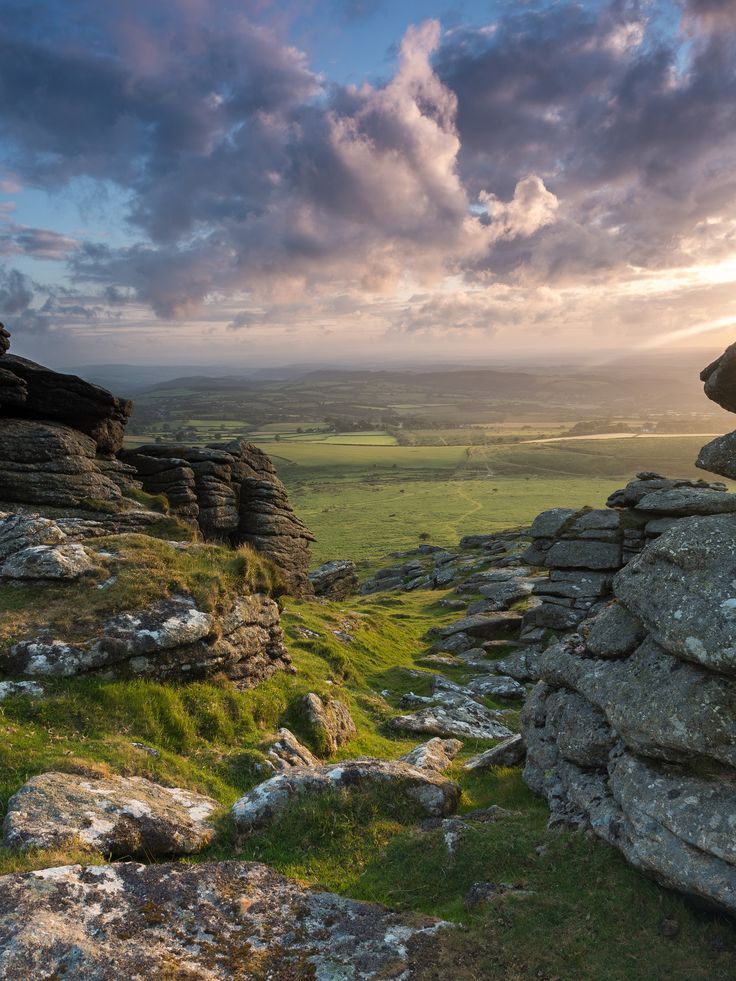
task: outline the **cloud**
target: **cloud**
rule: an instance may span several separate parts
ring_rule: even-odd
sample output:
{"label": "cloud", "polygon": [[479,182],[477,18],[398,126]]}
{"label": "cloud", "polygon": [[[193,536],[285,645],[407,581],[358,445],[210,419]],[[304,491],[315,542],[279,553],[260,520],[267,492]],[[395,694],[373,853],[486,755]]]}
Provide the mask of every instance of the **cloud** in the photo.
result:
{"label": "cloud", "polygon": [[0,217],[0,256],[22,255],[47,260],[61,260],[67,258],[71,252],[79,246],[79,241],[50,230],[34,228],[9,222],[2,222]]}
{"label": "cloud", "polygon": [[[270,4],[180,0],[101,4],[79,0],[76,18],[63,17],[57,4],[39,0],[30,19],[19,2],[8,0],[0,52],[0,162],[16,183],[58,192],[80,177],[118,187],[128,201],[128,245],[80,243],[54,232],[5,223],[0,252],[67,259],[81,308],[145,304],[160,317],[196,321],[207,313],[226,330],[330,324],[336,328],[372,304],[385,328],[411,334],[441,328],[484,331],[490,325],[555,324],[573,290],[583,309],[602,315],[587,291],[598,288],[613,310],[617,286],[675,269],[730,260],[736,239],[736,43],[731,2],[684,0],[678,6],[623,0],[597,3],[511,4],[490,24],[444,30],[435,19],[409,28],[401,42],[394,73],[381,84],[338,85],[316,74],[274,21],[266,23]],[[345,17],[370,16],[378,3],[359,0],[337,4]]]}

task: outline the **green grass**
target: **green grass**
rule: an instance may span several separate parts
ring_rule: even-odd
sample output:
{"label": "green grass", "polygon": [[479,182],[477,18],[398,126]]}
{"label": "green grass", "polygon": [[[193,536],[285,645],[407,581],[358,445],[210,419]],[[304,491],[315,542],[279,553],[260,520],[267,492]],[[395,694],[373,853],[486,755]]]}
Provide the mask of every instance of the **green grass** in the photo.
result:
{"label": "green grass", "polygon": [[[253,691],[238,691],[228,680],[164,685],[150,681],[106,682],[95,679],[44,682],[49,692],[43,700],[15,697],[4,702],[0,714],[0,800],[2,804],[30,775],[52,769],[101,774],[133,774],[211,794],[222,804],[217,840],[207,851],[186,861],[237,859],[262,861],[287,874],[352,897],[431,914],[463,927],[441,932],[421,978],[529,978],[676,979],[732,977],[735,970],[736,931],[729,921],[699,911],[627,867],[617,852],[585,836],[546,831],[547,806],[526,789],[516,768],[469,776],[461,763],[475,747],[467,745],[449,774],[463,785],[462,811],[495,804],[506,810],[495,822],[475,825],[462,833],[451,856],[439,831],[419,831],[415,813],[383,792],[340,794],[299,803],[270,829],[237,842],[226,809],[261,778],[256,767],[266,737],[284,723],[304,738],[298,700],[309,689],[339,697],[349,705],[359,732],[338,756],[372,755],[394,759],[417,742],[391,738],[383,725],[395,710],[377,693],[387,688],[396,694],[422,684],[405,673],[420,661],[427,621],[439,622],[452,616],[436,606],[437,594],[415,593],[324,604],[288,601],[283,623],[298,674],[280,674]],[[105,857],[72,846],[50,852],[0,853],[1,873],[78,861],[100,863]],[[520,887],[483,907],[467,911],[462,898],[479,879]],[[659,931],[664,919],[677,919],[681,930],[674,940]],[[131,745],[136,741],[158,750],[157,759]],[[353,643],[337,640],[334,630],[348,631]]]}
{"label": "green grass", "polygon": [[246,545],[234,551],[215,545],[192,544],[184,548],[148,535],[119,535],[100,538],[88,543],[88,550],[99,552],[97,569],[76,583],[18,585],[0,591],[0,655],[20,636],[30,636],[42,629],[49,629],[71,642],[92,636],[101,619],[175,593],[187,593],[193,596],[202,609],[212,610],[241,593],[257,591],[278,595],[283,591],[280,576],[272,562]]}

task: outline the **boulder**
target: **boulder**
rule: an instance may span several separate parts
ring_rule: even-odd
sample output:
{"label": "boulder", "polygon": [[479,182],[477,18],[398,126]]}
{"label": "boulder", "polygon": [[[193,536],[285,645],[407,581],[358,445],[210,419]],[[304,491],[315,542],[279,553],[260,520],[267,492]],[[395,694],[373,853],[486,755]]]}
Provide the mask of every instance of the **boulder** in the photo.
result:
{"label": "boulder", "polygon": [[281,728],[268,747],[267,752],[267,762],[274,771],[284,771],[296,767],[315,767],[320,765],[320,760],[286,728]]}
{"label": "boulder", "polygon": [[[502,634],[518,631],[522,618],[521,614],[515,611],[506,611],[497,613],[479,614],[466,617],[444,628],[439,631],[440,637],[444,639],[461,633],[473,638],[492,639]],[[445,645],[444,650],[451,649]]]}
{"label": "boulder", "polygon": [[448,705],[428,706],[408,715],[400,715],[390,720],[387,726],[393,731],[463,739],[469,738],[494,740],[507,738],[514,733],[498,721],[503,716],[499,712],[487,709],[483,706],[468,699],[461,705]]}
{"label": "boulder", "polygon": [[441,772],[448,768],[457,754],[462,749],[463,743],[458,739],[443,739],[435,737],[416,747],[408,753],[400,757],[400,761],[422,770],[429,770]]}
{"label": "boulder", "polygon": [[324,755],[332,755],[343,745],[348,742],[357,735],[357,729],[347,706],[342,702],[336,699],[324,699],[314,693],[309,693],[302,698],[302,707],[315,741],[319,746]]}
{"label": "boulder", "polygon": [[616,543],[582,540],[558,540],[552,546],[546,556],[546,565],[550,567],[593,570],[619,569],[622,562],[622,554],[621,545]]}
{"label": "boulder", "polygon": [[664,516],[680,517],[736,513],[736,495],[727,493],[723,490],[700,489],[685,487],[657,491],[644,495],[637,504],[638,510],[644,512],[655,512]]}
{"label": "boulder", "polygon": [[736,432],[732,432],[718,437],[702,447],[695,463],[696,467],[732,479],[736,479]]}
{"label": "boulder", "polygon": [[586,642],[589,650],[598,657],[611,658],[625,657],[633,652],[645,638],[646,631],[638,620],[622,604],[614,603],[604,609],[593,621],[586,637]]}
{"label": "boulder", "polygon": [[459,802],[461,790],[458,785],[430,769],[420,769],[403,762],[368,759],[356,759],[314,768],[295,768],[280,774],[257,786],[233,805],[232,814],[237,831],[246,834],[271,824],[287,811],[296,798],[318,795],[328,792],[365,790],[374,787],[385,787],[395,796],[401,796],[427,816],[444,816],[454,812]]}
{"label": "boulder", "polygon": [[520,765],[524,760],[526,753],[526,747],[523,736],[519,734],[514,734],[490,749],[473,757],[464,764],[464,769],[473,772],[483,772],[494,767],[511,767]]}
{"label": "boulder", "polygon": [[34,682],[26,681],[5,681],[0,683],[0,702],[4,701],[6,698],[18,696],[34,697],[40,697],[44,695],[44,690],[41,686]]}
{"label": "boulder", "polygon": [[474,696],[483,697],[491,697],[514,700],[523,700],[526,695],[526,690],[513,677],[501,675],[472,679],[466,686],[468,692]]}
{"label": "boulder", "polygon": [[315,595],[336,600],[340,600],[357,592],[359,585],[355,562],[351,560],[335,560],[323,564],[308,575]]}
{"label": "boulder", "polygon": [[415,973],[415,962],[432,963],[434,935],[445,924],[421,915],[396,913],[379,906],[308,888],[260,864],[236,862],[143,865],[134,863],[90,867],[68,866],[5,876],[0,889],[0,976],[11,979],[53,977],[96,979],[186,977],[212,981],[229,981],[233,978],[328,979],[409,977]]}
{"label": "boulder", "polygon": [[32,514],[18,514],[0,513],[0,563],[22,550],[40,545],[45,546],[59,545],[67,542],[67,537],[55,521]]}
{"label": "boulder", "polygon": [[115,454],[122,446],[125,425],[132,411],[132,402],[116,397],[106,390],[72,375],[59,373],[23,358],[5,354],[2,358],[2,372],[13,376],[23,387],[23,397],[7,400],[7,389],[0,378],[0,417],[12,416],[58,423],[85,434],[93,440],[96,450],[103,454]]}
{"label": "boulder", "polygon": [[100,624],[94,634],[84,641],[72,643],[44,636],[18,641],[0,661],[0,670],[11,675],[64,677],[92,674],[110,679],[144,677],[185,680],[223,673],[244,687],[257,685],[278,670],[290,668],[290,660],[284,647],[278,608],[274,600],[259,594],[240,596],[228,609],[213,613],[199,610],[191,597],[183,595],[155,601],[147,606],[112,617]]}
{"label": "boulder", "polygon": [[6,847],[58,848],[76,842],[113,856],[150,856],[194,853],[205,847],[214,837],[214,829],[208,820],[220,805],[211,798],[179,788],[168,788],[139,777],[93,779],[73,774],[50,772],[33,777],[10,798],[5,819],[3,843]]}
{"label": "boulder", "polygon": [[0,566],[0,578],[20,580],[75,580],[96,568],[95,561],[80,544],[69,543],[56,546],[38,545],[28,547],[7,558]]}
{"label": "boulder", "polygon": [[700,374],[700,378],[704,383],[704,390],[707,397],[728,411],[736,413],[736,344],[731,344],[718,359],[706,366]]}
{"label": "boulder", "polygon": [[616,595],[650,632],[655,640],[677,657],[720,671],[736,673],[736,516],[711,516],[684,519],[653,542],[618,574],[614,587]]}
{"label": "boulder", "polygon": [[1,322],[0,325],[0,357],[6,353],[9,348],[10,342],[10,333]]}

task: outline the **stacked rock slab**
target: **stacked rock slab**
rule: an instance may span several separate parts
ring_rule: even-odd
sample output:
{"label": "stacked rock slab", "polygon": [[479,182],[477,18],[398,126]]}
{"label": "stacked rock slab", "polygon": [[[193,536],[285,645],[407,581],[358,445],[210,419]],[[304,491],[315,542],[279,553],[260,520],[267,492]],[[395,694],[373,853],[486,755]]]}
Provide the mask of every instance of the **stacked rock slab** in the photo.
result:
{"label": "stacked rock slab", "polygon": [[27,360],[7,354],[10,334],[0,327],[0,502],[74,508],[89,502],[110,502],[120,499],[122,489],[139,486],[131,469],[120,462],[113,455],[121,448],[125,424],[132,410],[133,404],[75,376],[58,373]]}
{"label": "stacked rock slab", "polygon": [[200,447],[147,445],[121,454],[121,459],[135,468],[147,492],[166,494],[173,511],[183,518],[195,522],[206,539],[224,542],[234,547],[247,543],[271,558],[282,572],[289,590],[296,594],[309,594],[311,590],[308,573],[309,561],[309,544],[314,537],[292,511],[285,489],[268,457],[254,445],[240,440]]}
{"label": "stacked rock slab", "polygon": [[536,582],[533,592],[542,602],[528,610],[524,618],[523,633],[536,629],[571,630],[596,612],[598,605],[610,599],[613,577],[650,542],[683,519],[693,515],[736,514],[736,495],[728,493],[725,484],[683,479],[669,479],[655,473],[644,472],[608,498],[607,509],[554,509],[540,513],[531,526],[532,544],[523,557],[528,563],[549,569],[549,576]]}
{"label": "stacked rock slab", "polygon": [[[734,913],[736,909],[736,605],[736,498],[721,486],[642,475],[608,501],[619,510],[617,531],[634,529],[640,535],[638,548],[622,532],[611,542],[621,549],[621,568],[598,569],[609,578],[611,593],[591,597],[592,608],[568,607],[582,614],[537,659],[540,679],[522,711],[521,726],[527,749],[524,781],[549,801],[552,823],[588,829],[620,850],[630,863],[665,884]],[[560,569],[578,568],[590,576],[591,567],[555,565],[560,553],[567,557],[588,540],[581,535],[580,512],[548,512],[536,521],[537,555],[551,570],[550,581]],[[702,374],[709,394],[726,407],[736,408],[736,352],[731,348]]]}

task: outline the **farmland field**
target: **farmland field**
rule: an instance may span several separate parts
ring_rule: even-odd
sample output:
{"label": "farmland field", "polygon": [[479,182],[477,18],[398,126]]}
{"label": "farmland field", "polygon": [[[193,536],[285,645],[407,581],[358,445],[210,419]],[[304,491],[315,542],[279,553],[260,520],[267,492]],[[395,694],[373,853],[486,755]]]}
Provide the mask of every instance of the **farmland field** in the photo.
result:
{"label": "farmland field", "polygon": [[677,438],[644,437],[491,447],[424,446],[420,447],[305,444],[260,444],[273,458],[296,509],[318,538],[312,550],[315,563],[338,557],[357,557],[371,561],[391,551],[414,547],[423,533],[438,545],[454,544],[464,534],[490,532],[529,523],[539,511],[552,507],[603,506],[609,494],[643,469],[692,478],[708,477],[692,465],[703,438],[689,436]]}

